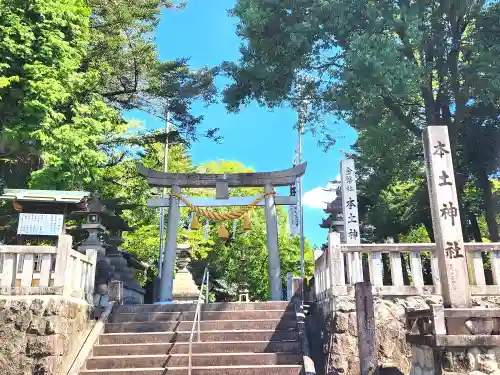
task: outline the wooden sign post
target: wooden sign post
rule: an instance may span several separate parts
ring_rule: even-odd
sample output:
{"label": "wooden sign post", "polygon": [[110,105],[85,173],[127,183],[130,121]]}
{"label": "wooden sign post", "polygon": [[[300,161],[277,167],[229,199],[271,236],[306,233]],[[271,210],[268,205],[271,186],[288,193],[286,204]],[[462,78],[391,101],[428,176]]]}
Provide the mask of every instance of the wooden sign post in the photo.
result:
{"label": "wooden sign post", "polygon": [[464,245],[452,158],[447,126],[429,126],[425,131],[423,135],[425,158],[432,219],[440,276],[442,297],[444,306],[457,308],[464,307],[470,307],[471,301]]}
{"label": "wooden sign post", "polygon": [[[360,232],[359,223],[358,204],[356,186],[356,173],[353,159],[341,160],[341,174],[342,196],[344,227],[344,235],[347,244],[360,244]],[[360,253],[348,253],[347,258],[348,273],[349,283],[352,284],[363,281],[362,272],[362,266]]]}

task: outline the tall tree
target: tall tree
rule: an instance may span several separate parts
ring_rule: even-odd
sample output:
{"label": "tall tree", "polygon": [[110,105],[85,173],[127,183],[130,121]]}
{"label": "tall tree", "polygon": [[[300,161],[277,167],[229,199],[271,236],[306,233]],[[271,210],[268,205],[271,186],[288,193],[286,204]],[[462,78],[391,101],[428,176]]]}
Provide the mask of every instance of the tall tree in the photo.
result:
{"label": "tall tree", "polygon": [[130,124],[123,119],[123,111],[134,108],[149,111],[161,117],[170,112],[177,129],[177,135],[193,141],[197,137],[196,126],[201,118],[189,114],[192,102],[199,98],[210,100],[214,92],[212,71],[205,69],[195,72],[190,70],[185,59],[167,62],[159,61],[152,35],[158,22],[161,9],[172,4],[161,0],[143,0],[132,3],[112,0],[30,1],[5,0],[0,5],[0,16],[2,31],[0,35],[0,150],[2,171],[10,187],[27,187],[70,189],[92,188],[107,174],[106,168],[120,162],[131,149],[129,145],[141,147],[152,140],[163,140],[164,134],[145,134],[144,130],[130,132]]}
{"label": "tall tree", "polygon": [[[0,82],[0,126],[1,135],[0,152],[3,157],[3,171],[10,186],[24,186],[32,170],[41,169],[44,163],[60,162],[40,150],[46,145],[52,147],[54,138],[64,140],[60,133],[64,126],[86,118],[89,126],[94,119],[87,108],[101,105],[92,96],[83,102],[74,99],[75,95],[88,83],[92,84],[92,77],[78,71],[89,38],[88,23],[89,11],[82,1],[43,1],[31,2],[8,0],[0,5]],[[70,158],[77,151],[73,148],[65,150]],[[93,152],[88,158],[94,158]],[[55,186],[59,185],[55,180]]]}
{"label": "tall tree", "polygon": [[91,39],[86,57],[82,65],[83,70],[92,69],[98,71],[101,88],[99,92],[108,102],[123,109],[135,109],[149,113],[166,120],[166,113],[171,112],[170,121],[174,122],[178,130],[187,138],[192,140],[197,138],[196,126],[203,117],[191,115],[190,110],[193,100],[202,99],[210,102],[215,94],[215,88],[212,83],[216,69],[205,68],[194,71],[190,69],[186,57],[170,61],[159,61],[157,49],[153,35],[160,18],[162,9],[172,9],[176,7],[176,2],[160,0],[143,0],[131,2],[126,0],[89,0],[88,4],[92,12],[90,19],[90,27]]}
{"label": "tall tree", "polygon": [[[98,190],[108,198],[114,193],[125,199],[136,202],[135,190],[143,187],[137,181],[136,154],[155,147],[167,137],[170,141],[195,140],[197,136],[196,124],[202,119],[189,113],[193,101],[201,98],[210,101],[214,91],[212,70],[205,69],[195,72],[189,69],[186,59],[164,62],[158,58],[153,36],[162,8],[175,6],[172,2],[149,0],[130,2],[115,0],[31,0],[25,1],[5,0],[0,2],[0,175],[9,188],[32,188],[70,190]],[[147,111],[162,118],[170,111],[177,130],[167,135],[159,131],[146,131],[142,125],[124,120],[124,112],[133,108]],[[12,228],[12,208],[8,205],[0,207],[0,223],[5,228]],[[133,175],[132,181],[125,181],[122,175]],[[5,241],[13,240],[8,233]]]}
{"label": "tall tree", "polygon": [[[490,163],[484,168],[477,168],[485,159],[496,158],[491,152],[478,159],[466,138],[478,133],[498,134],[498,128],[485,107],[498,114],[499,95],[496,83],[500,74],[493,44],[498,38],[499,5],[495,2],[462,0],[452,1],[437,0],[415,1],[386,0],[382,1],[314,0],[291,1],[239,0],[232,13],[239,18],[238,33],[246,41],[239,64],[225,63],[223,68],[236,81],[225,90],[225,101],[233,111],[252,98],[272,107],[286,101],[298,107],[305,98],[310,101],[311,112],[335,114],[359,131],[358,152],[362,158],[366,150],[366,172],[404,179],[394,174],[403,174],[422,167],[421,136],[424,127],[432,125],[448,125],[455,164],[457,186],[465,213],[471,210],[463,202],[463,192],[468,181],[476,177],[485,203],[492,194],[488,176],[496,172]],[[484,205],[492,240],[498,239],[495,205]],[[472,143],[477,147],[484,137],[477,135]],[[485,122],[489,124],[487,131],[479,130]],[[388,155],[387,144],[394,146]],[[487,142],[480,149],[489,150]]]}

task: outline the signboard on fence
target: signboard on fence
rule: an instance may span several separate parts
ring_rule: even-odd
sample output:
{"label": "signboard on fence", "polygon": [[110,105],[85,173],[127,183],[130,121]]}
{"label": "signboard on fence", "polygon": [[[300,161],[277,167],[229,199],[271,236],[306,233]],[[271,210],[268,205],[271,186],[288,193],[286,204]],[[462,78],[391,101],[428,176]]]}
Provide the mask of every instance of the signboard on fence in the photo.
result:
{"label": "signboard on fence", "polygon": [[17,234],[22,235],[54,236],[58,236],[62,232],[64,220],[64,215],[60,214],[47,214],[25,213],[20,213]]}

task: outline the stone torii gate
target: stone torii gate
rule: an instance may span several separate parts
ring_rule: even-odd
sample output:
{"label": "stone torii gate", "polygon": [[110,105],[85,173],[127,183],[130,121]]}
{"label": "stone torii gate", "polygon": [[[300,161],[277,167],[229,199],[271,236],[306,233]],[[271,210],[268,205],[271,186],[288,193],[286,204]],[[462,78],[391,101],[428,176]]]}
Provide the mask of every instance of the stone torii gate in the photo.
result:
{"label": "stone torii gate", "polygon": [[[254,173],[219,174],[183,173],[169,173],[159,172],[139,165],[139,173],[146,177],[150,186],[171,188],[171,198],[155,198],[148,200],[148,207],[169,207],[167,239],[162,268],[162,274],[159,297],[160,301],[170,301],[172,297],[172,291],[178,232],[180,216],[180,208],[187,205],[177,197],[181,192],[181,188],[216,188],[216,198],[190,198],[191,203],[199,207],[247,206],[256,197],[229,197],[229,187],[263,187],[265,193],[272,193],[276,187],[293,185],[305,172],[307,163],[303,163],[290,169],[272,172]],[[256,205],[265,207],[270,287],[271,300],[283,300],[281,277],[280,256],[278,244],[278,229],[275,205],[294,205],[297,201],[296,196],[276,196],[270,194]]]}

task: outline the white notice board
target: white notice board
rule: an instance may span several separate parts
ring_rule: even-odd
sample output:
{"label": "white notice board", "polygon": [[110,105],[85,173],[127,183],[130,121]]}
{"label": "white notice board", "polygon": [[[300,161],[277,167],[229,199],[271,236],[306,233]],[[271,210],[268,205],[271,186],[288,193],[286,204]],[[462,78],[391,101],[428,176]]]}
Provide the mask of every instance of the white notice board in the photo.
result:
{"label": "white notice board", "polygon": [[20,235],[30,235],[53,236],[58,236],[62,231],[64,220],[64,215],[60,214],[46,214],[24,213],[20,213],[17,234]]}

